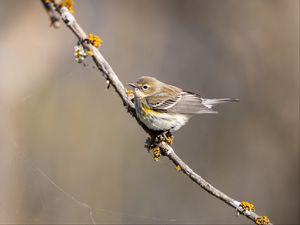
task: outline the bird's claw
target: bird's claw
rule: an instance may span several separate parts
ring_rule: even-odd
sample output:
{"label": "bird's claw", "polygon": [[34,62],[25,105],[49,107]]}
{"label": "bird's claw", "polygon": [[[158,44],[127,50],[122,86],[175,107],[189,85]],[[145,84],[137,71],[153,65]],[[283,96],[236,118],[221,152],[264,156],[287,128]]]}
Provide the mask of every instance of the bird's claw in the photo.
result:
{"label": "bird's claw", "polygon": [[155,143],[156,141],[156,143],[165,142],[169,145],[172,145],[173,143],[173,136],[171,132],[167,131],[157,136],[156,137]]}

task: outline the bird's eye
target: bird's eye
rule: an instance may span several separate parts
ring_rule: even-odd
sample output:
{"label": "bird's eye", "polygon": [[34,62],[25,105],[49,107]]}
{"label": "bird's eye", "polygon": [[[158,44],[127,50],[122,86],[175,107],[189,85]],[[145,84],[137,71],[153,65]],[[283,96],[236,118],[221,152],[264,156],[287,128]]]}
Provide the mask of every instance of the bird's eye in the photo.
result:
{"label": "bird's eye", "polygon": [[142,88],[145,90],[146,90],[150,87],[148,85],[144,85]]}

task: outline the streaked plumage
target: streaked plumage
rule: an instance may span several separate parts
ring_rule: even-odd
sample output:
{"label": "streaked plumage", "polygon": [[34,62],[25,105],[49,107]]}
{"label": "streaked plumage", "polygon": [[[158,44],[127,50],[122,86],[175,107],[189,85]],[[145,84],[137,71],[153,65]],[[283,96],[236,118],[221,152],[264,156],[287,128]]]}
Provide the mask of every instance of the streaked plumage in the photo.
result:
{"label": "streaked plumage", "polygon": [[239,101],[236,99],[225,98],[221,99],[206,99],[192,92],[185,91],[179,88],[162,82],[152,77],[143,76],[134,84],[128,84],[134,88],[134,101],[137,115],[140,120],[150,129],[158,131],[175,131],[187,123],[190,117],[195,114],[210,113],[218,113],[211,108],[216,105],[222,103]]}

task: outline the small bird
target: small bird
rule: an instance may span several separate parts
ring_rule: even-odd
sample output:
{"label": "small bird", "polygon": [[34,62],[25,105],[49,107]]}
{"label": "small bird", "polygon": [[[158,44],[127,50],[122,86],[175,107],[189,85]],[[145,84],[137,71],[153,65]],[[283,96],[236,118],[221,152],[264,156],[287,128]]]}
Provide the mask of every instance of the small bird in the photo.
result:
{"label": "small bird", "polygon": [[137,116],[143,124],[151,130],[157,131],[163,134],[172,132],[177,130],[187,123],[191,116],[195,114],[218,113],[211,108],[220,103],[240,101],[237,99],[226,98],[216,99],[211,99],[203,98],[199,95],[192,92],[182,90],[182,89],[162,82],[153,77],[144,76],[139,78],[137,82],[127,84],[133,87],[135,109]]}

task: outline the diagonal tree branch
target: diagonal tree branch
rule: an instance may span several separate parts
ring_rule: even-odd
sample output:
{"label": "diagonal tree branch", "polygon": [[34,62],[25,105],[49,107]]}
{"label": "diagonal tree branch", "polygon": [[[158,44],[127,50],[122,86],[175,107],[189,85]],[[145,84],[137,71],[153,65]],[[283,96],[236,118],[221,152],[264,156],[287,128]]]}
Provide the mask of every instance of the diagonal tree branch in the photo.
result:
{"label": "diagonal tree branch", "polygon": [[[91,43],[85,42],[87,35],[78,23],[67,7],[62,7],[61,3],[56,3],[52,0],[41,0],[52,22],[54,18],[60,17],[82,44],[86,50],[92,52],[92,57],[97,67],[102,73],[109,84],[111,84],[121,99],[128,112],[133,116],[141,127],[149,134],[151,138],[155,138],[157,134],[146,127],[137,117],[135,111],[134,104],[128,96],[127,91],[122,83],[116,74],[97,48],[94,47]],[[257,214],[250,208],[245,207],[242,203],[228,196],[213,186],[195,172],[176,154],[171,146],[164,142],[158,143],[158,146],[164,155],[168,157],[176,166],[179,166],[180,170],[203,189],[209,193],[227,204],[236,210],[237,214],[242,214],[257,224],[271,224],[268,218],[264,216],[260,216]],[[56,18],[54,22],[59,22]]]}

